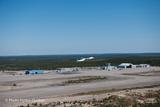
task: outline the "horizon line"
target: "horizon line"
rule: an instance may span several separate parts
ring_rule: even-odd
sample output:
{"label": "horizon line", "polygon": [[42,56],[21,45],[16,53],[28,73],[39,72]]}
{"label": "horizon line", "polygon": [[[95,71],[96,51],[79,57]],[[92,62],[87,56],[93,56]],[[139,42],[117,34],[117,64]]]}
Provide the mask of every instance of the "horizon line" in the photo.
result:
{"label": "horizon line", "polygon": [[67,56],[72,55],[96,55],[109,54],[160,54],[160,52],[114,52],[110,53],[83,53],[77,54],[79,53],[64,54],[38,54],[40,55],[36,54],[33,54],[27,55],[28,54],[24,55],[0,55],[0,57],[8,57],[21,56],[65,56],[69,55]]}

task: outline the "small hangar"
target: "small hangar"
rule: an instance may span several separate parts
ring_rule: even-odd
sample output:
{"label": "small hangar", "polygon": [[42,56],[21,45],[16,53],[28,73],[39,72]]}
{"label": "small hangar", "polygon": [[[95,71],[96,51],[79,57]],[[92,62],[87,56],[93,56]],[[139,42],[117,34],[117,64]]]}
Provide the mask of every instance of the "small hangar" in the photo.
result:
{"label": "small hangar", "polygon": [[117,68],[125,68],[123,69],[130,68],[147,68],[151,66],[148,64],[141,64],[135,65],[131,63],[121,63],[120,66],[119,64]]}
{"label": "small hangar", "polygon": [[118,65],[118,68],[125,68],[123,69],[128,68],[136,68],[136,66],[131,63],[120,63],[122,64]]}
{"label": "small hangar", "polygon": [[42,70],[29,70],[25,71],[25,74],[44,74],[44,71]]}

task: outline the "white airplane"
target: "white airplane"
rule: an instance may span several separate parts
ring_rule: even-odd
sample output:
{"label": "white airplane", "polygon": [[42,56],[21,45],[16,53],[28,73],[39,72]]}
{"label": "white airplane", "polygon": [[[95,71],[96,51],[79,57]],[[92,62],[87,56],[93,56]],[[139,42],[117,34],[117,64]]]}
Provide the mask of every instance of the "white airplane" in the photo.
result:
{"label": "white airplane", "polygon": [[87,59],[91,60],[95,58],[94,57],[90,57]]}
{"label": "white airplane", "polygon": [[77,62],[82,62],[86,60],[86,58],[82,58],[82,59],[77,60]]}
{"label": "white airplane", "polygon": [[76,61],[78,62],[82,62],[87,60],[91,60],[95,58],[93,57],[90,57],[86,58],[82,58]]}

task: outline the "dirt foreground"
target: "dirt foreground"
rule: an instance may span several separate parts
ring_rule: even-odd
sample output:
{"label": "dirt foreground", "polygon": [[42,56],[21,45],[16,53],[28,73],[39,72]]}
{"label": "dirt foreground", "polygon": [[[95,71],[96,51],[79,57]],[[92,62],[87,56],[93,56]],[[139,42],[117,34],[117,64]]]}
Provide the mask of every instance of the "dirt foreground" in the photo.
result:
{"label": "dirt foreground", "polygon": [[[106,70],[82,70],[75,74],[56,74],[55,71],[50,71],[46,74],[36,75],[24,75],[23,72],[25,71],[17,71],[15,72],[9,71],[6,73],[0,73],[0,107],[14,107],[22,105],[26,105],[29,104],[35,106],[41,104],[38,107],[45,104],[49,104],[54,102],[58,102],[60,103],[70,101],[85,101],[93,100],[99,100],[113,95],[124,96],[132,96],[132,93],[138,93],[142,94],[142,95],[150,90],[157,91],[160,89],[160,67],[151,67],[147,68],[140,68],[120,70],[104,71]],[[63,107],[65,105],[56,105]],[[70,106],[67,102],[66,105]],[[86,104],[82,106],[87,106]],[[141,100],[142,102],[145,100]]]}

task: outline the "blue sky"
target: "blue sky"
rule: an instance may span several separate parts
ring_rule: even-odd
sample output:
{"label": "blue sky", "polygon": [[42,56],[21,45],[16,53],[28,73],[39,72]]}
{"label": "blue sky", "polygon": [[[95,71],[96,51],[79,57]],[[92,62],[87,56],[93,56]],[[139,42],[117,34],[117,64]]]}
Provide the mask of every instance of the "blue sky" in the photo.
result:
{"label": "blue sky", "polygon": [[55,54],[74,54],[97,53],[131,53],[154,52],[160,52],[160,0],[0,0],[0,55],[32,55]]}

